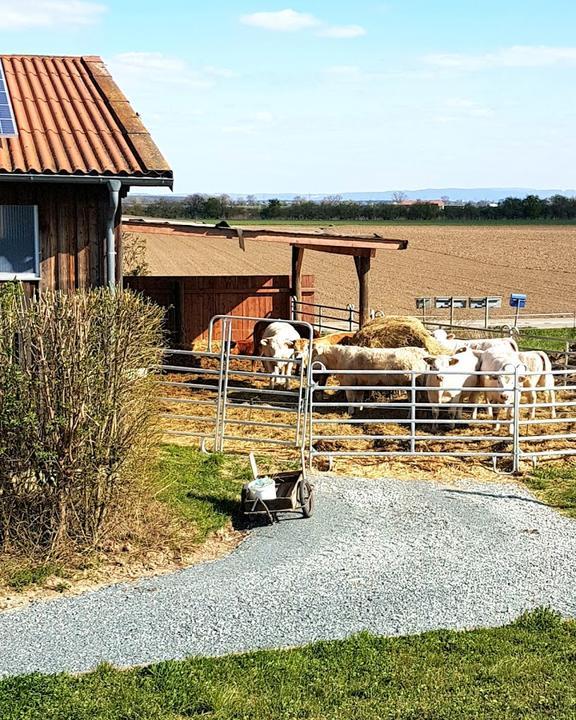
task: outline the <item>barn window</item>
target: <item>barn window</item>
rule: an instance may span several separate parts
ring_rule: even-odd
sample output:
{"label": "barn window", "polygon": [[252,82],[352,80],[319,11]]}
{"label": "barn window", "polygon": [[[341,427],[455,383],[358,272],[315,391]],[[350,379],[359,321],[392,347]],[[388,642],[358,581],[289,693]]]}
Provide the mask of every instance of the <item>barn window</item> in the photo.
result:
{"label": "barn window", "polygon": [[22,279],[37,279],[39,275],[39,260],[38,221],[37,206],[19,205],[0,205],[0,279],[4,280],[17,278]]}

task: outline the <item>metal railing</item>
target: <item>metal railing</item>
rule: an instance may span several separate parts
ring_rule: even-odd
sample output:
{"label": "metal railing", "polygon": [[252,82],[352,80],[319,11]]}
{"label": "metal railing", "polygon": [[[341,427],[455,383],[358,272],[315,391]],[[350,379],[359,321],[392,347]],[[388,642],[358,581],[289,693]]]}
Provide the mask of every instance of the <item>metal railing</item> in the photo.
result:
{"label": "metal railing", "polygon": [[318,332],[322,333],[326,331],[336,332],[341,331],[347,331],[352,332],[358,329],[360,325],[360,317],[359,312],[352,303],[344,307],[340,306],[333,306],[297,300],[293,295],[291,298],[291,319],[296,320],[299,316],[309,321]]}
{"label": "metal railing", "polygon": [[[554,380],[553,397],[545,395],[546,389],[537,388],[535,399],[525,381],[536,375],[514,370],[506,418],[490,416],[481,372],[469,373],[480,380],[452,403],[439,405],[430,394],[438,389],[432,379],[436,372],[327,370],[312,364],[310,343],[304,355],[290,360],[296,373],[287,379],[281,369],[287,358],[264,358],[273,364],[280,363],[273,371],[260,369],[261,356],[235,354],[231,343],[233,323],[260,319],[220,315],[212,324],[221,323],[221,340],[207,351],[167,350],[158,383],[163,407],[162,420],[167,435],[194,437],[204,450],[248,452],[254,448],[273,448],[277,451],[306,451],[310,465],[315,459],[412,457],[477,458],[515,472],[524,460],[535,462],[544,457],[576,456],[576,350],[566,350],[565,363],[550,373]],[[327,384],[328,375],[334,376],[340,385]],[[445,371],[447,379],[462,372]],[[311,338],[313,325],[304,323]]]}
{"label": "metal railing", "polygon": [[[210,348],[214,348],[213,327],[216,322],[222,323],[219,352],[171,350],[166,352],[165,361],[160,368],[162,376],[158,383],[164,390],[160,398],[164,406],[161,416],[165,434],[197,438],[202,449],[220,452],[232,449],[248,450],[260,444],[302,450],[305,444],[307,421],[311,342],[306,357],[287,358],[234,354],[232,340],[233,323],[261,319],[242,316],[217,316],[211,324]],[[256,368],[255,363],[264,361],[276,366],[272,372]],[[288,364],[295,368],[295,374],[288,377],[281,371]],[[309,340],[313,335],[312,325],[306,323],[298,323],[309,329]]]}
{"label": "metal railing", "polygon": [[[570,370],[556,370],[551,373],[555,379],[554,400],[541,399],[544,389],[537,388],[537,401],[523,402],[533,391],[522,384],[527,373],[514,370],[507,409],[510,417],[496,418],[489,414],[485,394],[487,389],[480,386],[487,374],[479,371],[470,374],[479,377],[479,386],[468,388],[459,400],[446,405],[430,402],[428,391],[437,391],[438,387],[430,383],[435,371],[421,373],[400,371],[332,371],[338,378],[339,386],[331,386],[318,381],[331,371],[314,367],[309,399],[308,455],[311,463],[317,458],[324,457],[330,461],[339,457],[358,458],[423,457],[490,458],[495,469],[499,461],[508,460],[512,471],[517,471],[522,460],[565,455],[576,455],[576,374]],[[380,394],[379,398],[360,399],[359,393]],[[538,417],[525,419],[522,414],[533,409]],[[510,376],[511,372],[498,372],[489,376]],[[445,377],[458,375],[458,371],[445,371]],[[546,417],[553,408],[556,418]],[[461,386],[442,390],[461,391]],[[325,395],[330,391],[337,393],[332,398]]]}

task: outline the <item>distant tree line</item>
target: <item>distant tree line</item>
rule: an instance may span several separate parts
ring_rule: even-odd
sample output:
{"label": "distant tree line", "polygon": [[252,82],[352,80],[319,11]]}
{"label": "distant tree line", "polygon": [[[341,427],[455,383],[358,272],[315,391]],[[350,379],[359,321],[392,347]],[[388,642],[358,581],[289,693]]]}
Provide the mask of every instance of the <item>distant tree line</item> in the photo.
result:
{"label": "distant tree line", "polygon": [[481,220],[576,220],[576,198],[559,195],[546,199],[533,195],[522,198],[509,197],[497,203],[448,203],[443,208],[431,203],[398,204],[391,202],[362,202],[345,200],[337,196],[327,197],[320,201],[313,201],[298,197],[289,202],[273,199],[261,204],[251,197],[235,200],[226,195],[214,196],[195,194],[182,199],[161,199],[150,201],[139,199],[127,200],[124,206],[127,213],[140,216],[205,220],[209,219],[244,220],[266,219],[273,220],[359,221],[368,220],[386,221],[395,220],[449,220],[458,221]]}

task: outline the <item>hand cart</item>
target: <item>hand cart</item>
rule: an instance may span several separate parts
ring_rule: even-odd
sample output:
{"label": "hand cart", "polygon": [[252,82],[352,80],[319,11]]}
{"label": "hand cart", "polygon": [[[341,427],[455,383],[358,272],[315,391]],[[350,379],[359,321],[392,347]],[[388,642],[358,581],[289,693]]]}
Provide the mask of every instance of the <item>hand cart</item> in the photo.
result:
{"label": "hand cart", "polygon": [[[307,478],[303,462],[301,469],[267,475],[275,482],[276,495],[274,499],[262,499],[252,493],[247,483],[243,486],[241,494],[241,511],[244,516],[257,515],[266,515],[271,523],[278,522],[278,512],[301,513],[304,518],[309,518],[314,512],[314,487]],[[254,481],[260,477],[254,455],[250,452],[250,460]]]}

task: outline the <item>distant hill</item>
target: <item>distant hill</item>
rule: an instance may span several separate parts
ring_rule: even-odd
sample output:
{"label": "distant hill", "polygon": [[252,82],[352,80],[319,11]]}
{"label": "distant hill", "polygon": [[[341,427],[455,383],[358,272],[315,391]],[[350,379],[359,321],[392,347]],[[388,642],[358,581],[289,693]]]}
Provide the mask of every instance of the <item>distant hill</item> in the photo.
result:
{"label": "distant hill", "polygon": [[[570,197],[576,196],[576,189],[551,189],[511,187],[509,188],[428,188],[413,190],[395,190],[367,192],[317,193],[313,194],[297,193],[225,193],[234,199],[242,198],[249,195],[260,201],[266,201],[275,198],[286,201],[290,201],[297,197],[303,197],[310,200],[319,201],[325,197],[337,195],[343,199],[360,202],[381,201],[390,201],[394,199],[395,193],[402,192],[409,199],[415,199],[428,200],[448,197],[450,201],[477,202],[485,201],[496,202],[507,197],[517,197],[522,198],[532,194],[543,198],[547,198],[558,194]],[[187,196],[200,191],[192,191],[188,193],[180,193],[170,196],[174,199]],[[150,200],[160,197],[167,197],[147,194],[140,196]],[[140,197],[135,193],[131,193],[130,198]],[[225,194],[223,193],[201,193],[211,195]]]}

